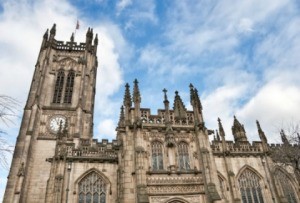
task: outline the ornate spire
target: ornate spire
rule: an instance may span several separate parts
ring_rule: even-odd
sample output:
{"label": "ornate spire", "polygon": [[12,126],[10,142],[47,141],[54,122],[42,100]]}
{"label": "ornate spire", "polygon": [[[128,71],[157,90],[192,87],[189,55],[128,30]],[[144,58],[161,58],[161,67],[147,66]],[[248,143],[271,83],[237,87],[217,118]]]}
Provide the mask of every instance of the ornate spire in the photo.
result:
{"label": "ornate spire", "polygon": [[222,119],[218,118],[218,123],[220,136],[223,138],[224,137],[225,139],[225,133],[222,125],[221,120]]}
{"label": "ornate spire", "polygon": [[132,105],[131,96],[129,88],[130,87],[128,83],[126,83],[125,88],[124,102],[123,103],[125,107],[129,107],[129,109]]}
{"label": "ornate spire", "polygon": [[181,119],[185,119],[187,117],[186,113],[186,109],[182,101],[182,100],[178,94],[178,91],[175,91],[174,107],[174,110],[175,118]]}
{"label": "ornate spire", "polygon": [[97,47],[98,43],[98,34],[96,34],[94,41],[94,45],[96,45]]}
{"label": "ornate spire", "polygon": [[141,101],[140,90],[139,92],[138,82],[136,78],[134,81],[133,97],[133,102],[136,103],[140,103]]}
{"label": "ornate spire", "polygon": [[194,87],[191,83],[190,86],[190,98],[191,104],[193,107],[198,109],[199,110],[199,114],[200,113],[202,109],[202,105],[198,94],[198,90],[195,88]]}
{"label": "ornate spire", "polygon": [[281,129],[280,133],[283,144],[289,144],[289,142],[283,129]]}
{"label": "ornate spire", "polygon": [[74,42],[74,34],[73,32],[70,38],[70,41],[73,42]]}
{"label": "ornate spire", "polygon": [[48,30],[49,32],[48,28],[43,36],[43,37],[46,41],[48,38]]}
{"label": "ornate spire", "polygon": [[125,117],[123,104],[120,109],[120,116],[118,124],[119,127],[123,127],[125,123],[124,124],[125,121]]}
{"label": "ornate spire", "polygon": [[55,36],[56,34],[56,25],[54,22],[53,26],[50,31],[50,35],[51,35]]}
{"label": "ornate spire", "polygon": [[216,130],[216,135],[217,141],[220,141],[220,138],[218,130]]}
{"label": "ornate spire", "polygon": [[169,103],[167,96],[167,89],[164,88],[162,91],[164,92],[164,103],[167,102]]}
{"label": "ornate spire", "polygon": [[260,138],[263,142],[267,143],[267,139],[265,135],[265,134],[261,128],[260,124],[258,120],[256,120],[257,127],[258,129],[258,133]]}
{"label": "ornate spire", "polygon": [[246,133],[243,125],[239,122],[235,116],[234,117],[234,122],[232,127],[232,131],[234,138],[236,142],[243,141],[247,141]]}

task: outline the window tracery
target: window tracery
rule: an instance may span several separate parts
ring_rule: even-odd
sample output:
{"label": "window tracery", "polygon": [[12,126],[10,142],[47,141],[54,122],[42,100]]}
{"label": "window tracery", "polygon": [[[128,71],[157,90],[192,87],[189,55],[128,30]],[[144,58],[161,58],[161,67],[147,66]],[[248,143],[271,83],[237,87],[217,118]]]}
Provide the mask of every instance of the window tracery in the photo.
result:
{"label": "window tracery", "polygon": [[65,75],[63,70],[60,70],[57,75],[57,79],[56,80],[54,94],[53,99],[53,103],[60,103],[61,101],[62,94],[64,82],[64,79]]}
{"label": "window tracery", "polygon": [[255,174],[255,173],[248,169],[245,169],[238,179],[242,200],[243,203],[264,203],[261,186],[260,185],[260,180],[259,176]]}
{"label": "window tracery", "polygon": [[152,169],[155,170],[163,170],[163,145],[158,141],[154,141],[151,146],[152,150]]}
{"label": "window tracery", "polygon": [[68,103],[70,104],[72,100],[72,96],[74,83],[74,79],[75,75],[74,71],[71,70],[68,74],[67,77],[66,85],[65,90],[64,99],[64,103]]}
{"label": "window tracery", "polygon": [[83,178],[79,183],[79,198],[78,203],[106,203],[106,184],[104,180],[102,179],[100,175],[99,175],[94,171],[93,171]]}
{"label": "window tracery", "polygon": [[222,194],[222,199],[227,199],[226,192],[226,184],[224,179],[219,175],[218,176],[220,186],[221,196]]}
{"label": "window tracery", "polygon": [[282,171],[278,169],[275,172],[275,176],[277,180],[280,184],[280,186],[282,189],[283,193],[286,198],[288,202],[289,203],[297,203],[297,200],[296,195],[291,182],[287,175]]}
{"label": "window tracery", "polygon": [[178,145],[178,149],[179,165],[179,169],[181,170],[185,170],[190,169],[189,153],[188,150],[188,144],[184,142],[180,142]]}

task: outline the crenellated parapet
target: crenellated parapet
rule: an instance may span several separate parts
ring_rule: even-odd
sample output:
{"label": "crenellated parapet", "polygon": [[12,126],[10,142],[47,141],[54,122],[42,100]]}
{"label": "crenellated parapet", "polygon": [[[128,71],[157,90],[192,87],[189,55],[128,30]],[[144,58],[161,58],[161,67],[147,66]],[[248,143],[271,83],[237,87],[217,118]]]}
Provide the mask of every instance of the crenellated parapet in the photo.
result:
{"label": "crenellated parapet", "polygon": [[177,126],[194,126],[194,118],[193,111],[186,111],[186,117],[180,118],[176,117],[175,115],[175,111],[170,109],[168,115],[167,115],[165,110],[159,109],[156,115],[151,114],[151,113],[150,109],[146,108],[142,108],[141,111],[141,119],[142,123],[146,126],[149,125],[153,126],[157,125],[166,124],[167,119],[172,125]]}
{"label": "crenellated parapet", "polygon": [[232,141],[227,141],[226,140],[225,145],[220,141],[214,140],[211,145],[212,151],[214,155],[219,156],[224,156],[222,155],[229,156],[259,156],[264,154],[262,142],[258,141],[254,141],[251,143],[247,141],[237,143]]}
{"label": "crenellated parapet", "polygon": [[88,30],[86,36],[86,41],[85,43],[81,42],[82,43],[77,44],[77,42],[74,42],[74,33],[72,33],[70,40],[70,41],[65,42],[63,41],[59,41],[55,39],[56,29],[56,24],[54,24],[50,31],[50,37],[48,33],[48,28],[43,37],[42,49],[46,49],[46,48],[50,47],[55,50],[63,51],[67,51],[82,52],[87,51],[96,55],[98,42],[98,38],[97,33],[94,39],[93,35],[93,29],[88,28]]}
{"label": "crenellated parapet", "polygon": [[74,141],[71,139],[63,141],[58,141],[57,145],[56,154],[54,158],[58,159],[62,159],[66,158],[66,160],[74,162],[75,161],[83,161],[100,162],[104,162],[117,163],[118,161],[118,155],[117,155],[119,147],[118,143],[115,139],[111,142],[110,142],[106,139],[102,139],[101,143],[100,141],[99,143],[97,139],[90,140],[92,139],[81,139],[79,140],[79,144],[76,145]]}

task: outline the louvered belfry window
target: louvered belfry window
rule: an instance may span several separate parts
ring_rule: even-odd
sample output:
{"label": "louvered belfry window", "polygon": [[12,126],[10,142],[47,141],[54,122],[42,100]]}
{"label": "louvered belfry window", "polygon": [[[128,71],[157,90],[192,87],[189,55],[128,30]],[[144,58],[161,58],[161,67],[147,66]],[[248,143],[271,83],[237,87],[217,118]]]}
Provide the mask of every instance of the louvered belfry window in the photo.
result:
{"label": "louvered belfry window", "polygon": [[152,169],[155,170],[163,170],[163,145],[158,141],[154,141],[151,146],[152,148]]}
{"label": "louvered belfry window", "polygon": [[190,169],[189,153],[188,150],[188,144],[184,142],[180,142],[178,145],[178,151],[179,165],[179,169],[182,170],[186,170]]}
{"label": "louvered belfry window", "polygon": [[61,101],[63,88],[64,82],[64,78],[65,76],[64,71],[60,70],[57,75],[57,79],[56,80],[54,94],[53,99],[53,103],[60,103]]}
{"label": "louvered belfry window", "polygon": [[79,183],[79,198],[78,203],[106,203],[106,184],[104,180],[102,179],[100,175],[93,171],[85,176]]}
{"label": "louvered belfry window", "polygon": [[242,203],[264,203],[261,186],[260,185],[260,179],[258,175],[257,175],[252,171],[248,169],[245,169],[238,179],[239,185],[240,190],[242,199]]}
{"label": "louvered belfry window", "polygon": [[69,105],[72,101],[72,96],[74,83],[74,79],[75,75],[74,71],[71,70],[68,74],[67,77],[66,85],[65,90],[64,99],[64,103],[69,103]]}
{"label": "louvered belfry window", "polygon": [[291,182],[287,175],[283,172],[281,170],[277,169],[275,172],[275,176],[277,180],[280,184],[280,186],[282,189],[283,193],[285,197],[288,202],[289,203],[297,203],[297,200],[296,195]]}

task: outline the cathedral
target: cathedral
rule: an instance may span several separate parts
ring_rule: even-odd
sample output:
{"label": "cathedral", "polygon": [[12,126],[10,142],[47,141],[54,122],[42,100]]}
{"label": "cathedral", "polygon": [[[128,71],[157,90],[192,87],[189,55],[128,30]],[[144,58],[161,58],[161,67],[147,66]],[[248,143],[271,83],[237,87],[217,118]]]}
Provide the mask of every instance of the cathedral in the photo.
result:
{"label": "cathedral", "polygon": [[[138,81],[133,81],[132,88],[126,83],[123,104],[120,110],[120,116],[116,131],[116,139],[111,141],[104,139],[100,141],[93,139],[93,119],[97,70],[98,63],[97,55],[98,36],[93,34],[93,29],[88,29],[85,42],[80,43],[74,42],[74,36],[67,42],[55,40],[56,24],[44,34],[24,112],[9,174],[3,202],[8,203],[172,203],[299,203],[300,192],[299,184],[292,171],[288,168],[274,163],[270,156],[271,147],[258,121],[257,125],[260,141],[249,142],[243,125],[234,116],[232,130],[234,141],[227,140],[220,118],[218,121],[219,130],[215,132],[206,128],[201,103],[197,90],[191,83],[189,87],[192,110],[187,110],[177,91],[171,107],[166,88],[162,93],[163,108],[153,114],[149,108],[142,107]],[[214,133],[214,140],[208,139]]]}

